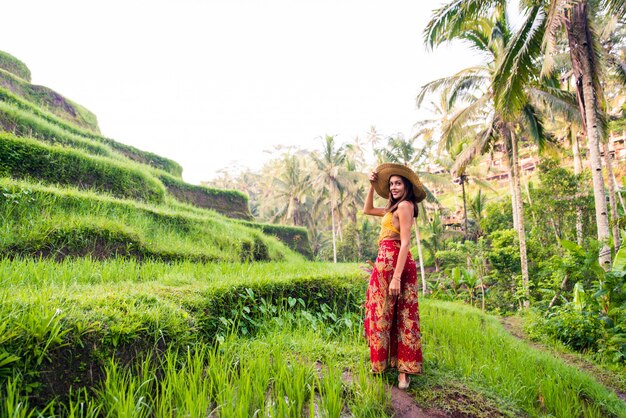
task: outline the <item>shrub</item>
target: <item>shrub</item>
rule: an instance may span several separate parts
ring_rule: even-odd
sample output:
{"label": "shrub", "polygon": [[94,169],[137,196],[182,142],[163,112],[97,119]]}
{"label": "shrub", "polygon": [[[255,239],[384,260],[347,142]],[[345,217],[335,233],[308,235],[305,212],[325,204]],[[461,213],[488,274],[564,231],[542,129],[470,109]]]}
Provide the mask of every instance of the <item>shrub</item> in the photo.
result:
{"label": "shrub", "polygon": [[439,264],[445,269],[452,268],[458,266],[465,266],[467,263],[467,255],[457,249],[450,249],[448,250],[443,250],[437,251],[435,257],[439,260]]}
{"label": "shrub", "polygon": [[598,341],[605,336],[603,323],[599,317],[592,312],[582,310],[578,310],[571,304],[567,304],[549,313],[545,319],[538,321],[535,325],[538,329],[546,334],[559,340],[570,347],[578,351],[589,350],[596,350],[598,347]]}
{"label": "shrub", "polygon": [[480,225],[483,231],[487,234],[497,230],[513,229],[513,222],[511,202],[510,199],[489,203],[486,208],[486,216],[481,220]]}

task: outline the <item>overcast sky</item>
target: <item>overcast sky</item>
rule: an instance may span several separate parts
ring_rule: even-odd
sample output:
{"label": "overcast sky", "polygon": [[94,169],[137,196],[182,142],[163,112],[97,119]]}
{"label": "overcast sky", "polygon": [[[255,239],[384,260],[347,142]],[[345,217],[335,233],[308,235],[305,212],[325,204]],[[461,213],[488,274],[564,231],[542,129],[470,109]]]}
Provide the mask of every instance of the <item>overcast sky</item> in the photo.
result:
{"label": "overcast sky", "polygon": [[184,0],[160,1],[126,0],[91,1],[55,0],[11,0],[2,5],[3,22],[0,26],[0,49],[20,58],[31,70],[33,84],[46,85],[96,113],[101,131],[105,136],[173,159],[183,165],[183,179],[194,184],[215,177],[218,170],[235,165],[258,169],[271,156],[266,151],[277,145],[296,145],[310,150],[320,148],[323,135],[336,135],[339,142],[346,142],[358,135],[364,137],[372,125],[384,136],[400,132],[409,137],[413,132],[413,124],[425,115],[416,109],[415,97],[421,85],[479,61],[477,57],[459,45],[445,46],[428,53],[423,45],[422,32],[433,10],[443,2],[436,0],[313,0]]}

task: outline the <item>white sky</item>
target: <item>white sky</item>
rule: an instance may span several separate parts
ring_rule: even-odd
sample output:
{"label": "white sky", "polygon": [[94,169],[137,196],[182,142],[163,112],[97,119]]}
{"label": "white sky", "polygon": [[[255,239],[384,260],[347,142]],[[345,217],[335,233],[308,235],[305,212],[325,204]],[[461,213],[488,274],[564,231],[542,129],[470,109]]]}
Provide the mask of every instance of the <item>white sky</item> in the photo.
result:
{"label": "white sky", "polygon": [[421,35],[432,10],[443,2],[436,0],[314,0],[182,0],[172,1],[118,0],[99,1],[49,0],[11,0],[2,5],[3,22],[0,26],[0,48],[26,63],[32,73],[33,83],[49,87],[96,113],[102,134],[118,141],[174,159],[183,166],[183,178],[192,184],[215,177],[218,170],[233,164],[258,169],[271,155],[265,152],[277,145],[295,145],[308,149],[319,149],[323,135],[337,135],[338,142],[346,142],[358,135],[363,137],[373,124],[383,136],[401,132],[408,138],[420,117],[414,99],[421,85],[478,61],[465,47],[443,46],[429,53],[424,48]]}

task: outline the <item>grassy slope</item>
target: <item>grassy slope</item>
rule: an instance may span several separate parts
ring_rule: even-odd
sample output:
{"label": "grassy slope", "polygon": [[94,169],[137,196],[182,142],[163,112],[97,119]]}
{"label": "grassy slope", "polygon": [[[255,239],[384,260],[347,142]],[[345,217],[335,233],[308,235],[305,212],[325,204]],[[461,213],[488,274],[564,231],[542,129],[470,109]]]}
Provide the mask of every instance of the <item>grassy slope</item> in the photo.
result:
{"label": "grassy slope", "polygon": [[479,310],[458,304],[432,301],[427,304],[422,317],[423,331],[426,340],[430,334],[432,339],[424,341],[430,348],[425,359],[432,369],[451,374],[465,381],[512,403],[532,416],[560,416],[564,417],[583,416],[626,416],[626,405],[614,394],[583,372],[546,353],[534,349],[509,334],[495,317],[482,314]]}
{"label": "grassy slope", "polygon": [[21,129],[39,134],[41,138],[50,140],[54,139],[67,142],[73,140],[75,142],[86,139],[107,146],[121,155],[131,160],[158,168],[178,177],[182,175],[182,167],[174,161],[115,141],[74,125],[50,112],[14,94],[10,91],[0,87],[0,98],[3,104],[2,110],[5,115],[5,125],[13,125]]}
{"label": "grassy slope", "polygon": [[25,81],[30,82],[31,80],[31,75],[30,71],[26,65],[21,61],[12,55],[2,51],[0,51],[0,69],[4,70],[20,78]]}
{"label": "grassy slope", "polygon": [[4,178],[0,180],[0,215],[4,221],[0,234],[0,254],[15,256],[34,254],[59,258],[85,255],[89,252],[93,258],[106,258],[116,254],[137,258],[154,258],[164,260],[229,261],[279,259],[294,260],[300,258],[280,242],[263,234],[257,229],[242,225],[212,211],[202,210],[186,211],[183,205],[152,205],[69,188],[60,188]]}
{"label": "grassy slope", "polygon": [[97,133],[99,132],[96,116],[91,112],[82,106],[68,100],[58,93],[51,89],[44,86],[34,85],[9,71],[4,70],[0,67],[0,85],[41,108],[48,109],[59,117],[64,119],[76,125],[90,130]]}
{"label": "grassy slope", "polygon": [[[73,118],[63,119],[63,112],[69,109],[73,112],[80,106],[67,107],[68,100],[59,96],[60,100],[49,102],[41,101],[47,90],[29,84],[29,72],[24,64],[8,54],[0,54],[0,126],[14,134],[5,133],[0,140],[5,149],[0,155],[0,175],[45,182],[50,185],[74,186],[109,193],[121,198],[129,198],[155,202],[162,201],[165,189],[167,206],[171,209],[177,206],[179,216],[185,217],[190,204],[198,207],[203,217],[209,208],[232,218],[252,220],[245,194],[232,190],[221,190],[187,184],[180,179],[182,167],[169,159],[122,144],[77,125]],[[301,229],[273,228],[251,222],[246,225],[281,240],[290,247],[305,255],[310,255],[307,236]],[[104,239],[96,231],[107,223],[82,222],[81,229],[89,236],[91,241]],[[130,230],[113,226],[114,222],[107,225],[115,230],[113,234],[134,244],[136,235]],[[212,241],[232,241],[233,237],[221,232],[221,238]],[[234,240],[241,241],[237,236],[242,227],[234,226]],[[56,241],[65,241],[67,234],[61,232]],[[109,250],[119,254],[119,244]],[[182,204],[173,204],[171,197],[180,200]],[[200,256],[196,259],[212,260],[216,258]],[[54,146],[38,145],[38,140]],[[127,255],[136,255],[136,251],[126,251]],[[6,206],[9,199],[0,203]],[[236,259],[236,252],[229,258]],[[91,248],[82,253],[93,252]],[[149,250],[139,253],[151,254]],[[39,165],[32,165],[36,159]],[[9,190],[9,195],[16,195]],[[198,246],[190,243],[190,247]],[[225,247],[233,246],[227,243]]]}
{"label": "grassy slope", "polygon": [[[102,377],[107,373],[106,359],[113,351],[122,365],[143,358],[150,350],[192,346],[200,349],[234,328],[241,335],[262,333],[266,322],[277,324],[283,333],[236,342],[236,346],[261,347],[270,344],[281,348],[285,357],[299,359],[306,369],[312,363],[328,364],[357,373],[367,367],[367,347],[361,337],[360,307],[366,281],[355,265],[327,265],[317,263],[217,264],[178,263],[173,265],[154,263],[141,264],[114,260],[102,263],[85,260],[61,263],[5,260],[0,265],[1,300],[0,323],[5,325],[0,351],[19,349],[20,360],[12,363],[14,367],[40,371],[42,380],[58,390],[65,387],[58,376],[64,374],[65,381],[87,383],[87,375]],[[474,416],[584,416],[597,417],[626,416],[626,405],[586,374],[546,354],[533,349],[509,335],[495,318],[463,305],[426,300],[421,304],[425,372],[409,390],[418,402],[452,413]],[[239,355],[225,363],[240,370],[226,380],[249,391],[251,382],[239,380],[243,373],[254,375],[260,363],[243,361]],[[304,323],[313,333],[287,334],[293,321]],[[133,392],[126,379],[115,383],[118,393]],[[390,409],[379,399],[372,408],[379,412]],[[183,354],[172,354],[179,365],[186,360]],[[87,366],[83,371],[71,365],[81,363]],[[340,378],[337,373],[332,379],[341,386]],[[142,379],[141,374],[135,374],[128,379]],[[391,384],[395,375],[384,376]],[[221,388],[222,380],[210,383]],[[196,388],[202,382],[187,383]]]}
{"label": "grassy slope", "polygon": [[136,163],[150,166],[167,171],[174,175],[180,177],[183,169],[179,165],[171,160],[125,145],[104,137],[97,135],[76,127],[27,101],[15,96],[5,89],[0,88],[0,124],[4,129],[15,133],[21,136],[30,136],[49,143],[59,143],[97,155],[104,155],[120,159],[130,160]]}

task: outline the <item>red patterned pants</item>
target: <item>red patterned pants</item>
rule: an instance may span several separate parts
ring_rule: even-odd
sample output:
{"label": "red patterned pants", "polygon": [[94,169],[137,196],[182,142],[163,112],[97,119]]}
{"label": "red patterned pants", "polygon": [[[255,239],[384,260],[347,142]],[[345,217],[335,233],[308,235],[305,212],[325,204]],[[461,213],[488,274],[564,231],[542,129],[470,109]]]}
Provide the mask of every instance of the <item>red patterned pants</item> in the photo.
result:
{"label": "red patterned pants", "polygon": [[400,240],[382,240],[379,244],[379,249],[375,267],[372,273],[366,295],[365,316],[365,334],[370,350],[370,357],[373,373],[383,372],[388,366],[397,367],[399,372],[411,374],[422,373],[422,358],[420,325],[418,303],[417,275],[416,264],[409,252],[401,277],[401,288],[400,295],[396,297],[389,296],[388,288],[396,265],[400,247]]}

